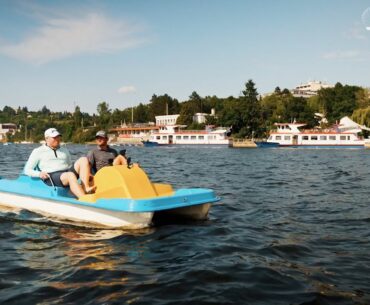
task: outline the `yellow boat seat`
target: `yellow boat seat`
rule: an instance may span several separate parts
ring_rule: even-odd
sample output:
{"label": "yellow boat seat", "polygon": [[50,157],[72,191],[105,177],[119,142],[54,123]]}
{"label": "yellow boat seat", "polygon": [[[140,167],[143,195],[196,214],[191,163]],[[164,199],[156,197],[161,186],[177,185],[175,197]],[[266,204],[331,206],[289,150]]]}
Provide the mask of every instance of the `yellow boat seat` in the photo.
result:
{"label": "yellow boat seat", "polygon": [[142,199],[163,196],[169,196],[174,193],[171,185],[165,184],[152,183],[144,171],[136,163],[130,168],[124,165],[107,166],[99,170],[94,177],[94,183],[96,187],[96,190],[94,194],[88,194],[79,198],[80,201],[88,202],[92,203],[99,199],[103,198],[107,199],[112,198],[119,198]]}

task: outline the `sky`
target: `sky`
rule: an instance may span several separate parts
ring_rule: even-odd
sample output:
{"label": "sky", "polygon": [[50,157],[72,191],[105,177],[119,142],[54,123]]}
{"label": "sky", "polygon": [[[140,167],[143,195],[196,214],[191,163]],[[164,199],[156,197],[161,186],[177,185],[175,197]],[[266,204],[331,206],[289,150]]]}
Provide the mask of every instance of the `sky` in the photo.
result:
{"label": "sky", "polygon": [[187,100],[194,90],[201,96],[236,97],[240,95],[245,83],[252,78],[260,94],[271,92],[277,87],[290,89],[308,81],[317,80],[332,84],[337,83],[370,87],[370,1],[358,0],[259,0],[127,0],[85,1],[0,0],[0,109],[7,105],[14,108],[25,107],[33,111],[39,110],[45,105],[52,111],[73,111],[77,105],[83,112],[96,113],[97,105],[105,100],[113,110],[149,103],[152,95],[167,94],[181,102]]}

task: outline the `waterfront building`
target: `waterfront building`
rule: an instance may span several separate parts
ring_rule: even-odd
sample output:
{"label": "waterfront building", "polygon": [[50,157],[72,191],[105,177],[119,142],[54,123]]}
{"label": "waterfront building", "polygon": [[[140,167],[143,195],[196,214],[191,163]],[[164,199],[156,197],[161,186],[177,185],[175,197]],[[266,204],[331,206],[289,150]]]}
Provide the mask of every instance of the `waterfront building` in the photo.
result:
{"label": "waterfront building", "polygon": [[13,135],[14,135],[17,130],[17,125],[12,123],[0,123],[0,141],[6,141],[7,137],[8,132],[9,133]]}

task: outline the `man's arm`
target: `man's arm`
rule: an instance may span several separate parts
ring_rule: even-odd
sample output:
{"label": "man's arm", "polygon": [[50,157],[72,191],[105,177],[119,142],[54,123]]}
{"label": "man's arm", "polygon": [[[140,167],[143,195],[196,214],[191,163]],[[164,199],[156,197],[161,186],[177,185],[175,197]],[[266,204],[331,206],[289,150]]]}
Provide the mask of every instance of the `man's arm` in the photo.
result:
{"label": "man's arm", "polygon": [[91,172],[93,174],[95,174],[96,170],[95,161],[96,163],[95,159],[94,150],[90,150],[87,154],[87,158],[90,164]]}
{"label": "man's arm", "polygon": [[41,172],[40,170],[35,170],[39,162],[39,152],[36,150],[38,149],[34,149],[29,157],[29,158],[25,166],[24,171],[25,174],[32,177],[39,177]]}

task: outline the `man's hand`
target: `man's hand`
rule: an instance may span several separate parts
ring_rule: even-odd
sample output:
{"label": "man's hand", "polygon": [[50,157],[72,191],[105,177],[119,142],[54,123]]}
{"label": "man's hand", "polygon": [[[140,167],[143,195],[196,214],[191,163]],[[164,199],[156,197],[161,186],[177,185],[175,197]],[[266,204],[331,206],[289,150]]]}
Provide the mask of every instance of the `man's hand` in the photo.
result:
{"label": "man's hand", "polygon": [[50,177],[48,173],[46,172],[41,171],[39,175],[39,177],[43,180],[44,180]]}

